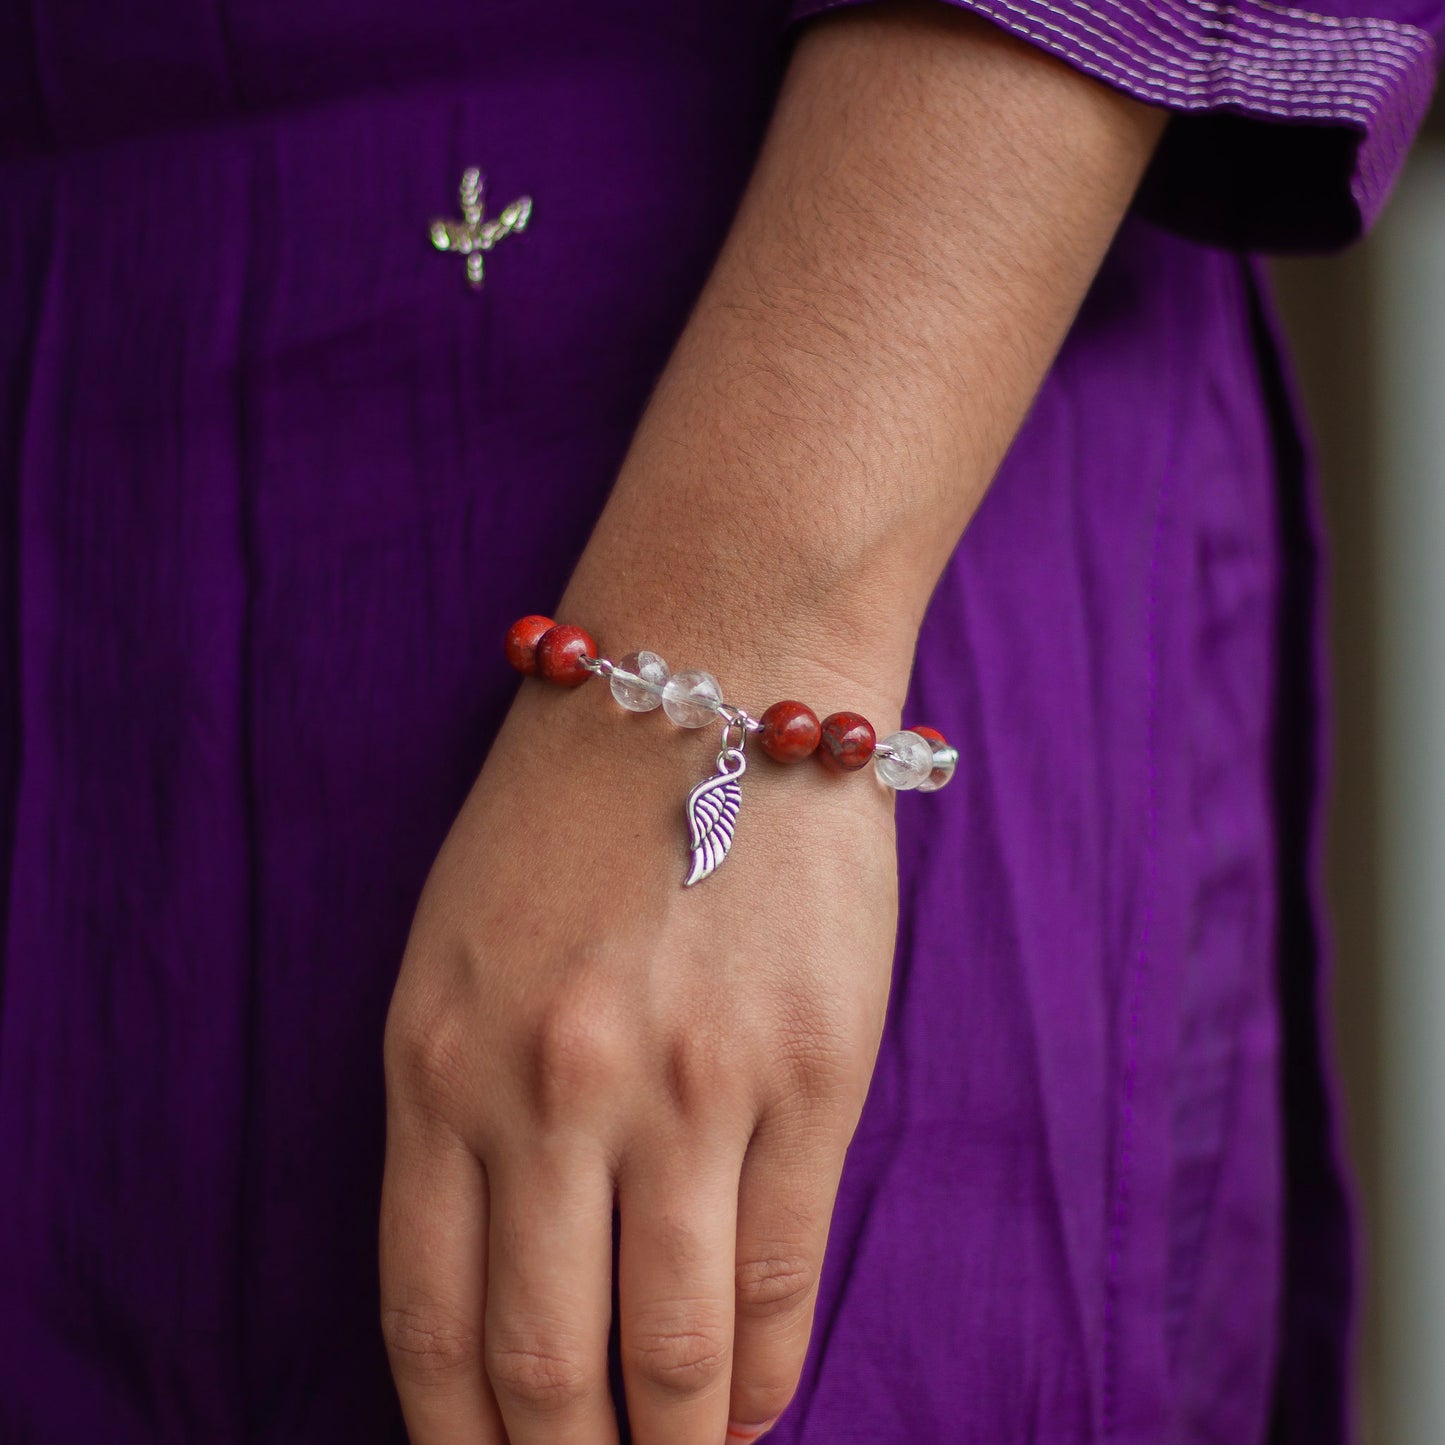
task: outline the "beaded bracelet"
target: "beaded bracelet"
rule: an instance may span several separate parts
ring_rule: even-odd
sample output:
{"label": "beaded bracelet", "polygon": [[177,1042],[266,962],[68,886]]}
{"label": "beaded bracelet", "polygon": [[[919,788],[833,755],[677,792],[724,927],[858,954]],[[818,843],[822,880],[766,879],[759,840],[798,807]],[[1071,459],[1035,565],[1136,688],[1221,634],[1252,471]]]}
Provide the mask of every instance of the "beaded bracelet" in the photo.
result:
{"label": "beaded bracelet", "polygon": [[686,802],[691,864],[683,886],[689,886],[710,875],[729,852],[741,800],[740,778],[747,766],[744,749],[749,734],[757,734],[760,748],[776,761],[789,764],[814,755],[829,772],[853,772],[874,761],[876,777],[893,790],[937,791],[952,778],[959,754],[935,728],[919,726],[877,740],[872,725],[857,712],[837,711],[821,720],[805,704],[792,700],[775,701],[759,718],[724,700],[716,678],[700,669],[672,673],[660,655],[644,650],[632,652],[618,662],[599,655],[596,643],[584,629],[537,614],[517,620],[506,633],[504,653],[517,672],[573,688],[595,674],[608,679],[613,698],[629,711],[643,713],[661,706],[673,723],[695,729],[721,719],[723,735],[715,773],[694,786]]}

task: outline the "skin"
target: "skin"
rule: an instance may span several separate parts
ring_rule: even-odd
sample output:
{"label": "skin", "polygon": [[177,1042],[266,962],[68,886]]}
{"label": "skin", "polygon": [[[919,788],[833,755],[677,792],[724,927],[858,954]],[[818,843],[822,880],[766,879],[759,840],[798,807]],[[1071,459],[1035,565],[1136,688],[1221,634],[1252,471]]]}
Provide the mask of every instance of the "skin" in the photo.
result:
{"label": "skin", "polygon": [[[712,768],[719,735],[623,712],[595,680],[572,692],[526,679],[435,865],[418,908],[387,1025],[388,1143],[381,1230],[382,1323],[409,1430],[416,1445],[607,1445],[619,1437],[606,1377],[614,1205],[621,1220],[617,1283],[626,1402],[638,1445],[710,1445],[750,1439],[788,1405],[804,1362],[831,1211],[880,1043],[898,915],[892,795],[870,773],[833,777],[811,762],[785,769],[752,748],[736,847],[714,878],[684,890],[680,800]],[[898,726],[922,612],[1085,294],[1157,140],[1164,118],[962,12],[930,2],[859,7],[809,25],[799,39],[757,168],[720,258],[653,397],[605,510],[554,616],[584,624],[612,656],[646,645],[680,666],[705,665],[755,715],[779,696],[866,714],[882,736]]]}

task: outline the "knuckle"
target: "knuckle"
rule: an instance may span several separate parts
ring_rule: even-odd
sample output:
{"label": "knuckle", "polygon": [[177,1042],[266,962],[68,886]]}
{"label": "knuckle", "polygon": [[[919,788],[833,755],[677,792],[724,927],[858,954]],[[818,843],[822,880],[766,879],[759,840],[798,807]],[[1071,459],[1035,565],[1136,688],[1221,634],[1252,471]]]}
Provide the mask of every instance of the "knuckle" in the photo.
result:
{"label": "knuckle", "polygon": [[753,1254],[740,1257],[736,1266],[736,1293],[739,1312],[755,1319],[781,1314],[803,1307],[810,1301],[818,1284],[818,1270],[812,1260],[801,1252],[783,1252],[768,1254]]}
{"label": "knuckle", "polygon": [[700,1032],[681,1034],[669,1043],[666,1059],[666,1083],[670,1098],[680,1112],[690,1115],[711,1114],[731,1101],[737,1086],[739,1070],[729,1067],[723,1050],[717,1041]]}
{"label": "knuckle", "polygon": [[573,1342],[547,1329],[512,1326],[489,1331],[485,1348],[486,1369],[495,1392],[537,1414],[561,1413],[588,1397],[594,1382]]}
{"label": "knuckle", "polygon": [[809,1095],[826,1095],[843,1088],[858,1070],[862,1052],[855,1042],[855,1031],[847,1012],[836,1000],[810,1000],[807,1007],[796,1004],[777,1022],[775,1037],[775,1059],[789,1087]]}
{"label": "knuckle", "polygon": [[422,1383],[442,1382],[475,1369],[480,1361],[479,1331],[473,1324],[454,1312],[433,1304],[422,1304],[383,1307],[381,1324],[384,1340],[395,1372],[406,1379]]}
{"label": "knuckle", "polygon": [[445,1011],[397,1013],[388,1018],[384,1044],[385,1070],[390,1087],[405,1097],[425,1101],[447,1096],[456,1090],[466,1070],[467,1030],[455,1015]]}
{"label": "knuckle", "polygon": [[625,1068],[627,1051],[616,1027],[594,1008],[589,1010],[568,999],[552,1006],[535,1025],[531,1045],[532,1079],[535,1098],[544,1113],[568,1111],[599,1096],[617,1083]]}
{"label": "knuckle", "polygon": [[789,1093],[794,1098],[813,1103],[838,1103],[848,1098],[855,1088],[860,1073],[866,1075],[866,1069],[860,1069],[859,1053],[842,1030],[819,1022],[808,1028],[795,1028],[783,1039],[777,1055],[779,1067]]}
{"label": "knuckle", "polygon": [[727,1368],[730,1349],[729,1335],[716,1309],[694,1307],[641,1318],[633,1322],[631,1330],[624,1329],[624,1363],[630,1373],[659,1392],[670,1394],[695,1394],[713,1384]]}
{"label": "knuckle", "polygon": [[773,1419],[782,1414],[793,1398],[801,1370],[801,1362],[799,1368],[785,1378],[775,1371],[770,1376],[763,1376],[754,1371],[751,1378],[736,1380],[733,1387],[733,1413],[738,1417],[750,1420]]}

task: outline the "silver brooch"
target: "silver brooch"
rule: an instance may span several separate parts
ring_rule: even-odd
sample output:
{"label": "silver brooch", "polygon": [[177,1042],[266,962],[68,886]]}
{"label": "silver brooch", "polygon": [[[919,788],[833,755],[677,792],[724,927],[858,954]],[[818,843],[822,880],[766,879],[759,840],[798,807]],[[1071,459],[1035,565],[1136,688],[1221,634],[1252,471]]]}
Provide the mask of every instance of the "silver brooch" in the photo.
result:
{"label": "silver brooch", "polygon": [[507,235],[526,230],[533,204],[531,197],[524,196],[509,204],[492,220],[483,220],[484,196],[484,179],[479,169],[474,167],[464,171],[459,191],[462,217],[460,221],[439,218],[432,221],[430,231],[431,242],[438,251],[459,253],[466,257],[466,280],[475,291],[482,288],[484,276],[483,255]]}

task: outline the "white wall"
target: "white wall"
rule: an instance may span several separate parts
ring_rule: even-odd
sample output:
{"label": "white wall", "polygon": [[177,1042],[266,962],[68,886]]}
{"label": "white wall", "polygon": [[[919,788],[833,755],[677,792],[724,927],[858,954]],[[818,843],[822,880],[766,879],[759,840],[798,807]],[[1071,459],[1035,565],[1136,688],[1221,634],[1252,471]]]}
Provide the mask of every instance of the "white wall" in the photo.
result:
{"label": "white wall", "polygon": [[1378,231],[1374,349],[1381,483],[1378,573],[1380,579],[1382,854],[1382,1141],[1381,1220],[1374,1254],[1382,1319],[1381,1405],[1387,1445],[1445,1445],[1445,145],[1421,145]]}

